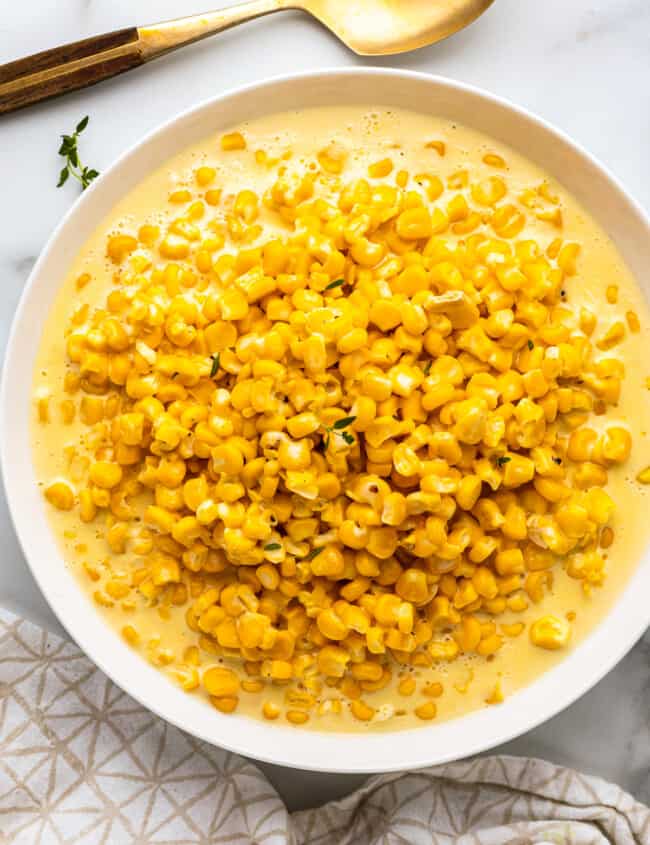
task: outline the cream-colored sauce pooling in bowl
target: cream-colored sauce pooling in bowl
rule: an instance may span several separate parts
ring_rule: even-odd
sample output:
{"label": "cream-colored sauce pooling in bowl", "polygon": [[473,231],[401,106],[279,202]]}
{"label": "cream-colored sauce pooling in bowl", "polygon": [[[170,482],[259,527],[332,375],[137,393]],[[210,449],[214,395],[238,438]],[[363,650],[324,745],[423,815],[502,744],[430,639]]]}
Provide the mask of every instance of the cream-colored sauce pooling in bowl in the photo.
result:
{"label": "cream-colored sauce pooling in bowl", "polygon": [[[507,180],[510,198],[546,181],[544,173],[518,154],[469,129],[413,113],[344,107],[320,109],[270,116],[236,128],[246,137],[246,150],[221,151],[218,138],[209,138],[171,160],[119,203],[75,260],[57,298],[42,338],[34,380],[34,462],[42,486],[80,471],[81,441],[88,430],[78,417],[66,424],[59,403],[70,399],[63,389],[67,369],[65,328],[81,306],[102,307],[107,293],[115,288],[115,266],[106,256],[106,238],[117,231],[132,231],[147,222],[164,228],[180,211],[168,201],[170,193],[188,186],[196,192],[194,173],[199,166],[212,166],[218,171],[213,185],[222,191],[221,203],[207,211],[219,215],[228,197],[248,188],[260,196],[277,180],[277,168],[309,172],[317,167],[318,153],[332,143],[348,152],[343,179],[367,178],[368,165],[389,157],[394,163],[393,182],[398,171],[436,174],[445,181],[463,169],[480,179],[499,173]],[[346,705],[339,714],[313,712],[307,727],[323,730],[411,727],[422,722],[413,714],[414,707],[431,699],[421,693],[425,684],[440,683],[445,691],[435,699],[438,720],[455,717],[495,701],[497,683],[506,697],[552,667],[567,651],[546,651],[531,644],[528,625],[545,614],[571,618],[572,648],[604,617],[627,580],[648,541],[646,489],[634,480],[648,463],[647,434],[650,423],[650,400],[644,354],[650,340],[648,309],[635,282],[608,238],[562,188],[551,184],[550,192],[559,194],[563,229],[528,213],[526,229],[517,237],[534,239],[545,247],[558,237],[581,244],[577,275],[567,279],[566,302],[571,309],[590,308],[599,316],[598,334],[627,312],[638,314],[641,330],[635,333],[626,323],[625,338],[608,353],[622,359],[627,369],[619,404],[600,416],[590,418],[589,426],[600,429],[614,421],[630,429],[634,444],[629,462],[610,470],[607,491],[617,505],[611,525],[615,540],[605,551],[608,572],[604,585],[585,594],[580,583],[555,566],[552,587],[539,603],[531,602],[526,612],[499,616],[499,624],[526,623],[524,633],[512,638],[490,659],[473,656],[427,667],[396,667],[391,685],[363,696],[378,712],[369,726],[352,717]],[[185,607],[150,606],[143,596],[128,595],[134,606],[124,611],[121,597],[109,598],[113,606],[101,606],[102,615],[117,629],[129,624],[138,629],[143,655],[157,663],[176,680],[186,678],[185,650],[196,644],[196,635],[185,626]],[[101,589],[112,574],[131,572],[138,564],[134,554],[114,554],[107,545],[102,518],[81,524],[77,510],[63,511],[49,508],[53,530],[61,542],[65,561],[78,573],[82,589],[105,596]],[[288,686],[267,684],[262,692],[240,693],[238,710],[259,717],[263,702],[272,701],[285,711]],[[262,241],[282,229],[277,217],[261,209]],[[491,154],[504,157],[506,170],[497,170],[484,159]],[[400,694],[400,681],[415,679],[415,693]],[[273,168],[255,158],[257,149],[279,162]],[[320,697],[346,699],[336,690],[325,687]],[[201,653],[202,668],[218,660],[213,654]],[[608,303],[608,288],[617,287],[617,303]],[[38,412],[47,404],[47,423],[38,420]],[[91,280],[79,289],[77,279],[87,273]],[[68,447],[75,447],[80,454],[71,462]]]}

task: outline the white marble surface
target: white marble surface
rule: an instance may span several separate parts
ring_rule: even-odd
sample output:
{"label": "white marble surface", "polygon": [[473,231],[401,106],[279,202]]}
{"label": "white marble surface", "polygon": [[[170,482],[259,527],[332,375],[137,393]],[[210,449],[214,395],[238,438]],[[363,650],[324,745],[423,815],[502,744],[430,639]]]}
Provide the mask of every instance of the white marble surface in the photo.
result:
{"label": "white marble surface", "polygon": [[[87,113],[92,121],[83,140],[83,159],[101,170],[151,128],[198,101],[224,89],[278,73],[329,66],[363,63],[301,13],[288,12],[242,27],[100,86],[0,119],[0,350],[4,349],[11,319],[30,268],[54,226],[77,196],[72,182],[59,191],[55,187],[59,164],[56,153],[58,134],[69,130]],[[529,108],[561,127],[608,165],[647,209],[650,205],[650,4],[647,0],[499,0],[475,25],[444,43],[409,55],[373,61],[377,64],[429,71],[477,84]],[[511,753],[542,756],[616,781],[650,804],[650,720],[646,711],[650,686],[650,634],[613,672],[569,710],[503,749]],[[85,36],[133,24],[140,24],[205,10],[209,0],[24,0],[20,3],[4,3],[0,20],[0,62]],[[53,630],[60,630],[28,573],[10,525],[5,504],[0,495],[0,602]],[[312,806],[351,790],[362,778],[308,774],[268,766],[264,768],[292,808]]]}

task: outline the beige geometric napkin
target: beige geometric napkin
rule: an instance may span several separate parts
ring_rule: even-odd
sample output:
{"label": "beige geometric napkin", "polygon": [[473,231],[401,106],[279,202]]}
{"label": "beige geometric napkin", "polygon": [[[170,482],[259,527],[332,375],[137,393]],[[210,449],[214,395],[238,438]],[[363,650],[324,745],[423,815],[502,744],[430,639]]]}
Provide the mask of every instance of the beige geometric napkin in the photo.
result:
{"label": "beige geometric napkin", "polygon": [[244,759],[191,738],[141,708],[102,674],[76,646],[0,609],[0,843],[32,845],[244,845],[506,845],[650,845],[650,811],[614,785],[538,760],[508,757],[488,757],[405,774],[372,777],[364,787],[341,801],[291,815],[259,769]]}

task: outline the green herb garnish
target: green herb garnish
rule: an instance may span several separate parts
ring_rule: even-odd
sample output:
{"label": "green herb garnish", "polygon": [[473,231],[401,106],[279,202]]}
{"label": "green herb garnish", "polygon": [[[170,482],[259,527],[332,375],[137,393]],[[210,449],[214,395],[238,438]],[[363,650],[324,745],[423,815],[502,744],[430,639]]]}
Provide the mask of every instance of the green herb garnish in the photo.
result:
{"label": "green herb garnish", "polygon": [[354,444],[355,439],[351,433],[345,430],[356,421],[357,417],[355,416],[350,416],[339,419],[331,426],[325,426],[326,435],[324,439],[324,447],[326,451],[329,447],[331,434],[336,432],[340,433],[344,441],[349,445]]}
{"label": "green herb garnish", "polygon": [[496,465],[500,467],[506,464],[511,461],[511,457],[505,456],[499,456],[496,460]]}
{"label": "green herb garnish", "polygon": [[316,557],[323,551],[324,551],[324,547],[316,547],[309,552],[305,557],[304,560],[308,561],[312,561]]}
{"label": "green herb garnish", "polygon": [[345,284],[345,280],[342,278],[336,280],[331,282],[330,284],[325,287],[325,291],[334,289],[340,287],[341,287]]}
{"label": "green herb garnish", "polygon": [[530,338],[527,342],[528,348],[529,350],[533,350],[534,346],[534,344],[532,340]]}
{"label": "green herb garnish", "polygon": [[425,365],[423,369],[424,376],[428,376],[430,372],[432,365],[432,360],[429,360]]}
{"label": "green herb garnish", "polygon": [[220,353],[215,354],[217,355],[211,356],[212,364],[210,375],[211,378],[214,378],[218,371],[220,364]]}
{"label": "green herb garnish", "polygon": [[98,171],[82,165],[79,160],[78,148],[77,144],[79,135],[84,131],[87,126],[90,118],[86,115],[77,125],[72,135],[62,135],[62,141],[58,151],[58,154],[66,159],[66,165],[60,172],[57,188],[63,186],[71,174],[80,183],[84,191],[94,179],[99,175]]}
{"label": "green herb garnish", "polygon": [[278,550],[282,548],[281,544],[277,543],[269,543],[271,544],[267,544],[264,548],[265,551],[274,551]]}

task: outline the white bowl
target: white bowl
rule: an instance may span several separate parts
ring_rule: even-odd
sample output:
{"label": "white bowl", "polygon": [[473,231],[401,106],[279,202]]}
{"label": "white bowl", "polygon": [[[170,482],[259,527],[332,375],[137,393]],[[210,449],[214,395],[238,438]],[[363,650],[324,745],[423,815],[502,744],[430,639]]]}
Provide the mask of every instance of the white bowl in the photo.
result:
{"label": "white bowl", "polygon": [[37,346],[48,311],[73,257],[112,207],[146,175],[180,150],[224,128],[267,113],[323,105],[397,106],[454,120],[477,129],[521,151],[564,185],[610,234],[631,270],[647,288],[650,263],[650,224],[646,216],[611,175],[589,155],[556,130],[530,114],[475,88],[437,77],[394,70],[350,69],[330,70],[273,79],[219,96],[177,117],[126,153],[80,198],[51,237],[31,275],[16,314],[6,356],[0,400],[0,448],[6,492],[17,535],[34,576],[55,613],[77,643],[108,676],[143,705],[180,728],[211,743],[264,761],[311,770],[346,772],[380,772],[421,767],[471,755],[508,740],[548,719],[582,695],[621,659],[650,624],[650,553],[645,555],[613,609],[590,636],[553,669],[501,704],[448,722],[398,732],[316,733],[217,712],[203,701],[180,690],[124,643],[118,634],[106,626],[65,565],[49,525],[32,466],[30,427],[32,375]]}

